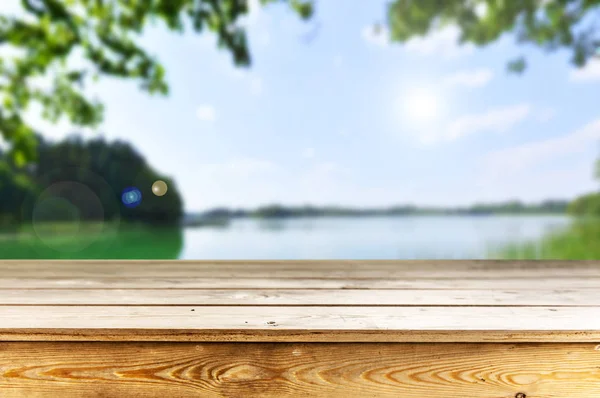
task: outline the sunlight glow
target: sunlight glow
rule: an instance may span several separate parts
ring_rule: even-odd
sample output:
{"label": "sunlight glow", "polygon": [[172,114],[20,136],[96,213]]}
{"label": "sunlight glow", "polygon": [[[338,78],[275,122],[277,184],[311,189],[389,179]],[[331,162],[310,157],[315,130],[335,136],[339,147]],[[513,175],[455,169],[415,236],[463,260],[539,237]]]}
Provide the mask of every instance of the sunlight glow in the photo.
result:
{"label": "sunlight glow", "polygon": [[405,104],[405,112],[410,119],[417,122],[426,122],[437,118],[439,111],[439,100],[435,93],[424,89],[420,89],[411,93],[406,97]]}

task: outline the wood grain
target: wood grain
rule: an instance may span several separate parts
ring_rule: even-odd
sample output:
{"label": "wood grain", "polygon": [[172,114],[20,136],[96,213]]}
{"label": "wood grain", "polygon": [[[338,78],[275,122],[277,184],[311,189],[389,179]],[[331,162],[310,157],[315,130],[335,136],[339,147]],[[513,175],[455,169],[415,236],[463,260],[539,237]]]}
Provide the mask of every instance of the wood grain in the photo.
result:
{"label": "wood grain", "polygon": [[0,289],[48,289],[67,288],[133,289],[137,288],[148,289],[276,289],[396,289],[469,289],[477,290],[488,289],[500,289],[505,290],[524,289],[531,290],[540,289],[547,290],[600,289],[600,278],[579,277],[575,278],[546,278],[542,276],[536,279],[513,278],[495,279],[419,279],[415,278],[399,279],[372,279],[344,278],[340,279],[300,278],[252,278],[230,277],[226,278],[162,277],[121,277],[117,275],[110,277],[80,277],[75,274],[70,277],[50,277],[40,278],[33,274],[29,277],[14,278],[0,277]]}
{"label": "wood grain", "polygon": [[344,397],[578,398],[600,396],[600,261],[349,261],[0,261],[0,398],[58,397]]}
{"label": "wood grain", "polygon": [[209,269],[225,267],[252,267],[262,269],[268,268],[277,269],[292,269],[334,267],[346,267],[350,266],[372,268],[385,267],[410,270],[420,269],[433,270],[445,270],[449,269],[458,270],[484,271],[496,269],[538,270],[579,268],[580,269],[597,269],[600,265],[600,260],[347,260],[342,259],[338,260],[1,260],[2,267],[32,267],[45,268],[54,266],[80,268],[82,264],[94,267],[99,266],[112,266],[177,267],[207,268]]}
{"label": "wood grain", "polygon": [[324,330],[228,329],[196,329],[192,330],[182,329],[113,329],[109,328],[95,329],[72,329],[64,328],[42,329],[29,328],[25,329],[0,329],[0,341],[47,342],[109,342],[113,343],[130,342],[223,342],[234,343],[245,342],[260,343],[273,342],[284,343],[295,342],[320,343],[501,343],[600,343],[600,330],[526,330],[520,331],[498,330],[407,330],[386,331],[374,330]]}
{"label": "wood grain", "polygon": [[6,261],[0,262],[3,278],[38,277],[107,277],[116,276],[120,278],[129,277],[182,278],[227,278],[231,277],[252,278],[328,278],[336,279],[353,278],[391,279],[396,278],[444,279],[471,278],[479,279],[538,278],[542,277],[546,279],[588,277],[600,278],[600,261],[570,262],[536,262],[492,261],[488,263],[476,261],[339,261],[297,261],[281,262],[265,261],[261,262],[207,261],[54,261],[46,262],[27,260],[29,261]]}
{"label": "wood grain", "polygon": [[393,305],[414,306],[432,305],[445,306],[600,306],[600,289],[572,290],[406,290],[375,290],[328,289],[314,290],[307,289],[287,290],[274,290],[162,289],[0,289],[0,305],[166,305],[207,306],[212,305],[261,306],[385,306]]}
{"label": "wood grain", "polygon": [[124,343],[116,345],[97,343],[18,343],[0,343],[0,394],[3,398],[106,397],[268,397],[330,397],[351,398],[356,397],[451,398],[455,397],[488,398],[505,398],[521,396],[528,398],[590,398],[600,396],[600,353],[594,344],[321,344],[280,343],[251,344]]}
{"label": "wood grain", "polygon": [[0,339],[35,339],[38,331],[46,339],[52,340],[60,328],[75,336],[85,332],[88,339],[106,340],[111,338],[111,330],[122,330],[121,336],[135,342],[141,330],[154,331],[167,338],[171,334],[177,339],[178,331],[199,341],[219,341],[225,334],[250,341],[268,341],[274,336],[278,336],[278,341],[297,341],[300,335],[308,336],[312,341],[343,341],[346,332],[352,332],[353,341],[405,341],[407,335],[414,341],[430,337],[428,331],[454,332],[456,341],[463,341],[460,336],[467,331],[478,332],[468,335],[476,341],[489,341],[489,337],[479,332],[492,332],[498,334],[504,342],[514,331],[537,338],[544,331],[554,332],[558,341],[587,341],[591,338],[600,338],[600,307],[303,307],[168,306],[0,306]]}

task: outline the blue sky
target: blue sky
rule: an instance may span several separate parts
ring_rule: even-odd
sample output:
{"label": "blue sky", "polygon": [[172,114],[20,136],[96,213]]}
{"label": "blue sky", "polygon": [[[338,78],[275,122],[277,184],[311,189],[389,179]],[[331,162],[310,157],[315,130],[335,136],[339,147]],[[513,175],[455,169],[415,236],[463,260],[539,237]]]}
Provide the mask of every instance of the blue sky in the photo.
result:
{"label": "blue sky", "polygon": [[[318,2],[315,21],[304,24],[285,7],[254,8],[247,21],[254,64],[247,70],[234,69],[229,53],[216,49],[214,37],[172,34],[160,29],[151,30],[143,39],[150,51],[160,57],[167,69],[172,94],[167,98],[146,96],[135,83],[105,79],[92,90],[106,103],[106,119],[100,130],[107,137],[125,139],[133,143],[156,169],[175,178],[188,210],[201,210],[217,206],[252,207],[267,203],[370,206],[409,203],[428,205],[458,205],[512,199],[536,201],[548,198],[569,198],[598,188],[592,177],[593,162],[600,154],[600,63],[592,62],[584,71],[571,68],[568,52],[547,54],[532,47],[516,47],[510,37],[484,49],[455,46],[456,32],[451,28],[433,36],[403,45],[388,43],[368,29],[373,23],[384,20],[385,1],[363,1],[331,0]],[[506,61],[524,53],[531,65],[523,77],[505,73]],[[32,112],[30,120],[50,137],[60,138],[73,131],[66,123],[48,127]],[[98,133],[85,130],[86,137]]]}

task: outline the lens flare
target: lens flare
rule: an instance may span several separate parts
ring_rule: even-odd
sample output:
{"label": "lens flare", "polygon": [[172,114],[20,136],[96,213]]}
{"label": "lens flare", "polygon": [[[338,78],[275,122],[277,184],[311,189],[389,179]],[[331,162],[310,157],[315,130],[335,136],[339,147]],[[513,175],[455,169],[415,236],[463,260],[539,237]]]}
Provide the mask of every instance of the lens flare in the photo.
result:
{"label": "lens flare", "polygon": [[160,196],[164,196],[167,192],[168,188],[166,183],[165,182],[161,180],[156,180],[152,186],[152,190],[153,194],[160,197]]}
{"label": "lens flare", "polygon": [[134,187],[130,187],[123,190],[123,192],[121,196],[121,200],[124,205],[129,208],[134,208],[140,205],[142,200],[142,195],[139,189]]}

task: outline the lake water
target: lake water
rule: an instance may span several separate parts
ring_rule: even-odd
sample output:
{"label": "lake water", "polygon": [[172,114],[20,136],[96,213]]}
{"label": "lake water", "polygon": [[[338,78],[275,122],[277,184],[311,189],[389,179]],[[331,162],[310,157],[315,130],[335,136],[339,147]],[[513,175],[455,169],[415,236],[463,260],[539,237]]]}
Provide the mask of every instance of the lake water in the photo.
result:
{"label": "lake water", "polygon": [[570,218],[563,216],[404,216],[399,217],[329,218],[304,218],[273,220],[242,219],[234,221],[227,229],[190,229],[185,231],[183,249],[180,255],[181,259],[464,259],[487,258],[490,251],[507,244],[540,240],[545,234],[569,226]]}
{"label": "lake water", "polygon": [[507,244],[539,241],[545,234],[567,227],[572,220],[564,216],[489,216],[485,217],[451,216],[399,216],[350,218],[332,217],[258,220],[254,219],[236,219],[227,227],[211,227],[179,229],[150,229],[146,227],[129,227],[122,229],[85,224],[79,226],[70,224],[60,229],[51,225],[34,227],[35,232],[24,233],[6,232],[0,234],[0,258],[9,259],[479,259],[490,258],[490,252]]}

